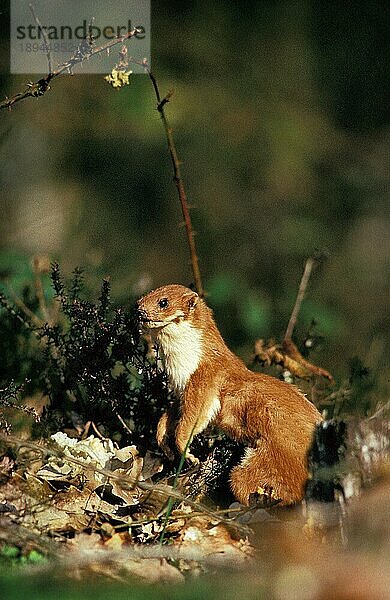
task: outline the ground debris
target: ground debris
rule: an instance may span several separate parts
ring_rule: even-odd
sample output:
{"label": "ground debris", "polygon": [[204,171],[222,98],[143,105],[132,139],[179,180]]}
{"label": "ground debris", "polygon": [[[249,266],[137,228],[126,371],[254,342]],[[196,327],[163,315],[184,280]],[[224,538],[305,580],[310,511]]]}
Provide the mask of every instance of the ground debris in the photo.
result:
{"label": "ground debris", "polygon": [[[193,489],[198,489],[193,476],[185,472],[175,478],[171,472],[164,476],[159,455],[148,452],[143,458],[134,445],[119,449],[111,440],[92,436],[80,440],[59,432],[49,441],[35,442],[2,436],[4,457],[0,461],[3,466],[0,481],[0,550],[11,545],[26,555],[33,550],[67,565],[66,573],[79,579],[98,575],[106,579],[125,581],[130,577],[153,584],[157,582],[178,583],[185,578],[214,572],[218,569],[251,570],[256,563],[262,578],[266,577],[270,565],[275,564],[278,589],[284,589],[292,579],[310,586],[315,577],[322,582],[314,556],[318,552],[331,555],[357,548],[365,559],[359,538],[362,526],[366,529],[365,537],[382,548],[381,561],[389,557],[389,547],[383,537],[388,534],[387,519],[389,477],[388,460],[388,425],[380,414],[378,418],[345,425],[337,421],[324,422],[318,430],[310,461],[311,476],[305,504],[285,511],[277,507],[243,507],[236,502],[226,509],[219,509],[206,498],[206,505],[194,500]],[[344,493],[345,481],[355,473],[360,476],[359,485],[352,495]],[[290,555],[300,564],[296,571],[287,562]],[[215,452],[206,466],[214,465]],[[203,483],[205,472],[199,471]],[[47,563],[38,568],[49,569]]]}
{"label": "ground debris", "polygon": [[[0,544],[5,540],[24,551],[23,536],[16,535],[15,526],[28,533],[26,538],[31,546],[31,536],[49,543],[42,546],[44,555],[75,564],[71,571],[75,577],[83,578],[87,571],[115,579],[131,575],[147,582],[165,581],[180,582],[184,573],[199,574],[209,568],[225,564],[244,565],[251,557],[251,546],[244,535],[240,536],[232,519],[226,519],[224,512],[218,515],[196,503],[186,497],[187,475],[180,476],[177,487],[172,487],[172,477],[161,478],[157,485],[151,478],[161,471],[161,461],[158,456],[149,452],[142,458],[134,445],[118,449],[111,440],[91,436],[80,440],[58,431],[48,442],[35,443],[19,439],[14,461],[3,458],[4,474],[0,488],[1,523]],[[174,506],[169,507],[170,493],[175,498]],[[231,520],[231,526],[224,525],[223,520]],[[161,544],[164,535],[167,543]]]}

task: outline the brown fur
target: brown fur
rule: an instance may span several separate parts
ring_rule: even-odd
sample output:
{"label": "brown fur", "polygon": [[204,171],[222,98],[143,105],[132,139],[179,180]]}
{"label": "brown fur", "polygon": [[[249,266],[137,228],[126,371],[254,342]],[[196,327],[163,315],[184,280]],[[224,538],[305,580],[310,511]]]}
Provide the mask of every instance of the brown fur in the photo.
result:
{"label": "brown fur", "polygon": [[[170,443],[174,434],[177,449],[182,454],[193,437],[205,429],[211,422],[233,439],[245,444],[248,448],[242,462],[231,471],[231,487],[234,494],[241,503],[248,504],[250,494],[262,489],[272,487],[274,496],[281,499],[284,505],[302,500],[307,473],[307,455],[311,442],[315,424],[321,420],[321,415],[296,387],[269,376],[249,371],[241,360],[227,348],[216,326],[211,311],[197,294],[182,286],[170,284],[151,292],[138,302],[140,319],[146,329],[150,331],[162,350],[171,385],[179,397],[179,407],[164,414],[158,425],[157,440],[167,455],[171,457]],[[195,367],[183,385],[175,370],[176,364],[188,352],[188,365],[194,363]],[[179,337],[181,331],[185,331],[189,341],[180,352],[171,342]],[[158,303],[163,299],[168,301],[168,305],[162,309]],[[195,361],[200,343],[200,360]],[[195,329],[194,344],[190,343]],[[186,323],[185,329],[179,327],[181,323]]]}

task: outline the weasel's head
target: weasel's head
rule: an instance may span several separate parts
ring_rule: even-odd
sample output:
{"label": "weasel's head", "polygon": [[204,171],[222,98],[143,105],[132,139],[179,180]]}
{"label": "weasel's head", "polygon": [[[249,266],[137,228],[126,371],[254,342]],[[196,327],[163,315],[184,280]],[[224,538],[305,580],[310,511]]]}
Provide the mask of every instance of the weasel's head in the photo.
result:
{"label": "weasel's head", "polygon": [[145,332],[150,333],[152,339],[158,342],[162,355],[164,366],[171,384],[176,393],[181,393],[192,374],[198,368],[202,353],[202,332],[197,325],[197,313],[205,307],[199,295],[188,288],[178,285],[168,285],[152,291],[138,301],[138,309],[139,321]]}
{"label": "weasel's head", "polygon": [[188,288],[180,285],[173,284],[164,286],[152,291],[140,299],[137,304],[139,321],[145,330],[157,330],[156,333],[170,324],[174,323],[178,324],[184,321],[191,321],[194,315],[196,307],[200,299],[197,293]]}

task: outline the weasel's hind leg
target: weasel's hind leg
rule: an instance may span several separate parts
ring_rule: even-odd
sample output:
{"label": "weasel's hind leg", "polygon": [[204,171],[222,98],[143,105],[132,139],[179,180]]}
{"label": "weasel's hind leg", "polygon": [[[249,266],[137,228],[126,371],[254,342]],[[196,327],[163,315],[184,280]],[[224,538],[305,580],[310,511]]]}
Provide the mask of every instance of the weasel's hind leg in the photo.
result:
{"label": "weasel's hind leg", "polygon": [[249,495],[255,493],[263,494],[272,487],[272,499],[280,499],[282,504],[291,504],[299,501],[303,498],[307,472],[305,457],[295,456],[284,449],[280,450],[262,440],[256,448],[247,448],[244,456],[240,463],[232,469],[230,476],[230,482],[233,493],[239,502],[245,505],[249,505]]}

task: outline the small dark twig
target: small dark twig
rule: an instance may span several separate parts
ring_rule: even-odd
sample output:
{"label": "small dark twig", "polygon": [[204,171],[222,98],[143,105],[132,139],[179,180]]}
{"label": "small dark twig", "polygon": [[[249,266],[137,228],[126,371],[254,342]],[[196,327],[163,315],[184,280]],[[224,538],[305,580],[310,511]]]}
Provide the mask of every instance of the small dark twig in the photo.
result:
{"label": "small dark twig", "polygon": [[166,95],[160,102],[157,106],[157,110],[161,113],[162,110],[165,105],[166,104],[168,103],[173,95],[173,91],[171,89]]}

